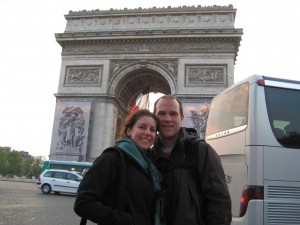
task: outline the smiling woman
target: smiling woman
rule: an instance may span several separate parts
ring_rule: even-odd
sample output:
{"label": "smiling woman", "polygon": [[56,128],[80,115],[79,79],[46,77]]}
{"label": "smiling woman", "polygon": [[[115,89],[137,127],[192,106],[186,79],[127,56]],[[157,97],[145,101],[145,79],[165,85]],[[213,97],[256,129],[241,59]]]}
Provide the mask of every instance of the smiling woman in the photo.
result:
{"label": "smiling woman", "polygon": [[154,143],[156,137],[157,131],[156,123],[154,119],[150,117],[145,116],[140,118],[132,128],[128,128],[127,131],[127,136],[131,138],[136,144],[144,150],[148,150]]}
{"label": "smiling woman", "polygon": [[159,119],[152,113],[147,109],[143,109],[135,111],[131,114],[128,115],[123,125],[120,130],[119,134],[120,138],[129,138],[136,144],[141,148],[144,150],[148,150],[154,143],[157,132],[159,121]]}
{"label": "smiling woman", "polygon": [[[128,115],[120,130],[120,138],[116,143],[114,147],[108,148],[96,159],[93,165],[85,175],[79,187],[75,203],[74,210],[78,215],[95,223],[102,223],[105,221],[115,224],[139,224],[148,225],[159,224],[162,217],[160,208],[162,199],[155,196],[161,196],[161,176],[154,165],[151,161],[146,152],[154,143],[159,123],[159,119],[147,109],[141,109],[135,111]],[[126,169],[126,188],[119,189],[123,186],[124,182],[121,183],[122,172]],[[126,196],[126,201],[123,200],[122,196]],[[124,155],[124,163],[121,162]],[[117,197],[115,193],[121,193]]]}

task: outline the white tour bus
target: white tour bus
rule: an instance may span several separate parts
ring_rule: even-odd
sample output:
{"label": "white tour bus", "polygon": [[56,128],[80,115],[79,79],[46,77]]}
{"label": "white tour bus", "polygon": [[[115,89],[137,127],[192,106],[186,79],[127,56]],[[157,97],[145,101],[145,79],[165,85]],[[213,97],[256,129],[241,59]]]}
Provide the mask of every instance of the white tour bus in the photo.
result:
{"label": "white tour bus", "polygon": [[206,132],[206,141],[216,150],[220,157],[226,174],[226,178],[232,201],[232,225],[296,225],[300,225],[300,82],[257,75],[253,75],[249,78],[235,84],[216,96],[212,101],[208,117]]}

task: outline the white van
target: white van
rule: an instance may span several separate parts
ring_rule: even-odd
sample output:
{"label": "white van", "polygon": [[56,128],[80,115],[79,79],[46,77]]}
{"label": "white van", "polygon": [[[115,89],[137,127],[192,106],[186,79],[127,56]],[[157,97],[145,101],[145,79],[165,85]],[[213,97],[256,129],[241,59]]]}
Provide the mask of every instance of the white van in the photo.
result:
{"label": "white van", "polygon": [[37,188],[41,189],[42,193],[45,194],[49,194],[52,192],[56,193],[54,194],[59,194],[60,192],[77,194],[76,193],[80,183],[83,177],[84,176],[80,173],[76,171],[72,171],[53,169],[49,169],[51,170],[46,170],[42,172],[38,178],[37,184]]}
{"label": "white van", "polygon": [[216,96],[212,101],[208,117],[206,132],[206,141],[219,153],[226,175],[226,179],[232,199],[232,225],[279,225],[300,224],[300,82],[257,75],[253,75],[249,78],[235,84]]}

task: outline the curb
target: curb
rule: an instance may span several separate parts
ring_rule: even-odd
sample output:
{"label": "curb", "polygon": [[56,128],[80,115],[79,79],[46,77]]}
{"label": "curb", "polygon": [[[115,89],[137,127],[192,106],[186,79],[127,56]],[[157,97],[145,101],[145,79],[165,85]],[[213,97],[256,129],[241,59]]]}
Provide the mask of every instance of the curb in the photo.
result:
{"label": "curb", "polygon": [[38,180],[28,179],[21,179],[7,178],[0,178],[0,181],[6,181],[17,182],[32,183],[36,183],[37,181]]}

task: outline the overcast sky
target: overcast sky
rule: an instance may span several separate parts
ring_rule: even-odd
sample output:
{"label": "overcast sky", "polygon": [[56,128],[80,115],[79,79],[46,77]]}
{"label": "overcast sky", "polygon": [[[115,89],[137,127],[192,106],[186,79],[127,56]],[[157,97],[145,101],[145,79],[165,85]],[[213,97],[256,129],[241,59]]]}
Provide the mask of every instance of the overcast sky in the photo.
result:
{"label": "overcast sky", "polygon": [[55,100],[54,93],[57,93],[61,61],[61,48],[55,39],[54,33],[64,33],[66,22],[64,17],[69,11],[90,10],[98,9],[102,10],[132,8],[168,7],[189,6],[233,5],[237,10],[235,22],[235,28],[242,28],[244,32],[235,67],[235,81],[238,81],[252,74],[260,74],[277,77],[300,80],[299,72],[300,34],[299,28],[300,18],[299,8],[296,0],[275,1],[259,0],[234,0],[230,1],[224,0],[184,0],[153,0],[149,1],[133,0],[111,0],[107,1],[81,0],[0,0],[1,37],[0,42],[0,113],[0,146],[7,146],[19,151],[26,151],[35,156],[49,156],[55,108]]}

